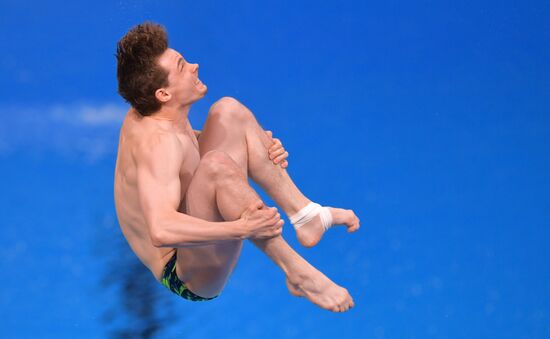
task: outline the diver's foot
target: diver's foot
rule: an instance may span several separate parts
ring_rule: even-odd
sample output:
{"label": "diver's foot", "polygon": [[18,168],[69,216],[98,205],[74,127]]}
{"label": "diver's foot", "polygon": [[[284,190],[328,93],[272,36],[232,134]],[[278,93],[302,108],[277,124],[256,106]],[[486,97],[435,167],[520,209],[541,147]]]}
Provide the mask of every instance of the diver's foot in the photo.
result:
{"label": "diver's foot", "polygon": [[335,312],[344,312],[355,306],[354,302],[350,294],[346,289],[337,285],[313,267],[311,266],[300,274],[298,279],[287,276],[286,281],[287,286],[291,294],[298,297],[304,297],[321,308]]}
{"label": "diver's foot", "polygon": [[[298,240],[303,247],[313,247],[320,241],[324,234],[325,230],[322,225],[320,216],[317,215],[307,223],[297,229],[296,232]],[[332,225],[346,225],[348,233],[354,232],[360,228],[360,222],[359,220],[352,210],[349,210],[337,208],[327,207],[332,215]]]}

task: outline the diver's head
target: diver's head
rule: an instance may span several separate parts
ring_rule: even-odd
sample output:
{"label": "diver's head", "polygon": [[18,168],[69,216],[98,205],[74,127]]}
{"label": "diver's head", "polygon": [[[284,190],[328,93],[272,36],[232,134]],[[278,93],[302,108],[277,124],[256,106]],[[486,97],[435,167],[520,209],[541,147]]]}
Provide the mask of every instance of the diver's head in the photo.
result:
{"label": "diver's head", "polygon": [[117,67],[118,93],[143,116],[151,115],[160,110],[163,105],[179,106],[189,105],[206,95],[207,87],[198,80],[198,64],[188,64],[179,53],[168,47],[168,38],[165,28],[161,25],[149,22],[145,22],[132,28],[125,36],[120,39],[117,45]]}
{"label": "diver's head", "polygon": [[169,48],[158,58],[158,63],[168,74],[168,85],[161,88],[157,89],[155,94],[157,99],[164,105],[174,106],[176,108],[189,105],[205,96],[208,87],[202,83],[198,76],[199,64],[188,63],[182,55],[174,49]]}

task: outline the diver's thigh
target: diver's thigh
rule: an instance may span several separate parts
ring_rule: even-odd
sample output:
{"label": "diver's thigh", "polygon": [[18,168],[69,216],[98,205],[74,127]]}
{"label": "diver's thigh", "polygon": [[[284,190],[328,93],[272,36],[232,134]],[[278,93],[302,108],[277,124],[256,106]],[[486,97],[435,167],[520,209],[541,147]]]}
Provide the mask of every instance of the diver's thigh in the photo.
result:
{"label": "diver's thigh", "polygon": [[[176,272],[178,276],[188,287],[191,291],[203,297],[209,297],[214,296],[206,294],[219,293],[234,269],[240,256],[243,244],[242,240],[230,240],[218,244],[200,245],[189,247],[177,248]],[[198,166],[186,193],[186,214],[206,220],[216,222],[223,221],[216,205],[215,190],[208,184],[209,179],[204,167]]]}
{"label": "diver's thigh", "polygon": [[245,130],[238,120],[230,116],[224,118],[225,112],[218,114],[216,109],[211,108],[198,140],[199,144],[199,149],[201,157],[207,153],[214,150],[226,152],[234,161],[246,176],[248,160]]}
{"label": "diver's thigh", "polygon": [[193,293],[206,298],[217,296],[223,289],[235,267],[239,259],[243,244],[242,240],[225,242],[221,244],[208,245],[184,248],[177,248],[176,272],[179,278]]}

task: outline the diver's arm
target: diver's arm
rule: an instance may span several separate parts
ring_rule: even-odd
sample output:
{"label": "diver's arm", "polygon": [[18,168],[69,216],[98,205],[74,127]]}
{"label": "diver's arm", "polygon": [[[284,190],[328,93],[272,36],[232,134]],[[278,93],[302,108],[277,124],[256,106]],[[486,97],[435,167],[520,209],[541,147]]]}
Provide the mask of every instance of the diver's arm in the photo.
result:
{"label": "diver's arm", "polygon": [[182,162],[185,156],[185,150],[178,138],[168,133],[157,133],[141,144],[136,151],[138,189],[139,199],[149,231],[152,244],[157,247],[186,247],[196,245],[212,244],[232,240],[241,240],[246,238],[245,226],[242,219],[230,222],[210,222],[181,213],[177,210],[180,203],[181,185],[179,178],[179,174]]}

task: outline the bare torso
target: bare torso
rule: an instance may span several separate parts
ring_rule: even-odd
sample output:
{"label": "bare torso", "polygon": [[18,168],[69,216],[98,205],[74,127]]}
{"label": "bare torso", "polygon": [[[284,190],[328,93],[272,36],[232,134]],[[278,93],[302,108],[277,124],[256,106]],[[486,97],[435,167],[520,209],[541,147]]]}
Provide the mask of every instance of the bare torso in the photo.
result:
{"label": "bare torso", "polygon": [[114,195],[116,210],[120,227],[130,246],[143,264],[147,266],[156,278],[159,281],[164,267],[175,251],[174,248],[153,247],[149,232],[139,201],[137,182],[137,165],[140,161],[137,149],[141,142],[146,142],[150,136],[156,133],[170,133],[176,136],[186,150],[185,157],[182,162],[179,176],[181,184],[181,197],[178,211],[185,214],[185,196],[193,175],[200,161],[198,142],[189,121],[185,119],[179,126],[174,127],[167,121],[160,121],[149,118],[142,118],[131,108],[125,118],[120,131],[119,144],[114,179]]}

